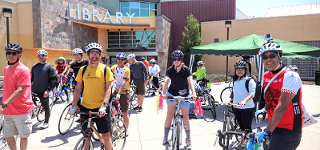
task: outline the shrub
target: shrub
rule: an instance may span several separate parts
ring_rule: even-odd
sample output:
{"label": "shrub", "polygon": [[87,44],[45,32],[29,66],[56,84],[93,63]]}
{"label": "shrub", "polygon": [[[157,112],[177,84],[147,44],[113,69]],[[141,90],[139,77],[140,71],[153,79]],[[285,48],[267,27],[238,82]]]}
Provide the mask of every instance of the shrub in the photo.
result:
{"label": "shrub", "polygon": [[[227,75],[219,74],[206,74],[206,78],[211,82],[225,82],[226,76]],[[232,80],[232,79],[229,75],[227,78],[230,83]]]}

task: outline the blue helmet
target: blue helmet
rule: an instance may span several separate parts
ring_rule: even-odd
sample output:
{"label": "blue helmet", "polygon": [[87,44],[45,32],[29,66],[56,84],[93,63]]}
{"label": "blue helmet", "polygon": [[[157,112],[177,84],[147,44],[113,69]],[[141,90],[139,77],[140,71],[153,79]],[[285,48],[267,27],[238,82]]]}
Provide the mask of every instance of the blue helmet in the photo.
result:
{"label": "blue helmet", "polygon": [[116,55],[117,59],[118,57],[122,58],[127,59],[126,55],[124,53],[120,53]]}

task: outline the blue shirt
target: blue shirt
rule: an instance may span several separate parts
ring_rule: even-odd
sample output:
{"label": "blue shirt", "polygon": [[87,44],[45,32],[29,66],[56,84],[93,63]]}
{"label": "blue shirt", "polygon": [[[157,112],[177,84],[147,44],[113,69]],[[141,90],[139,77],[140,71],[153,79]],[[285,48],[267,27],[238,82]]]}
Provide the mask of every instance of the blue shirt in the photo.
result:
{"label": "blue shirt", "polygon": [[[254,80],[250,80],[249,83],[248,87],[249,89],[249,93],[247,90],[245,86],[246,80],[251,77],[244,77],[243,79],[239,81],[239,80],[234,81],[233,91],[234,93],[234,97],[233,102],[234,104],[238,104],[239,103],[245,99],[250,95],[254,96],[255,94],[256,82],[255,84]],[[241,109],[254,108],[255,106],[253,99],[250,99],[244,106],[240,107],[236,107],[234,108]]]}

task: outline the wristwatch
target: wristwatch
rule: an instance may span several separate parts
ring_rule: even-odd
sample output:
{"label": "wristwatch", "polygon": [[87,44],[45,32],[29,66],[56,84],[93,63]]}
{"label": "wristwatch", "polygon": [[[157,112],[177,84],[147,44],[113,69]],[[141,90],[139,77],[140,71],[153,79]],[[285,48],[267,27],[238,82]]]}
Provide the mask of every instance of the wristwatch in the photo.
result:
{"label": "wristwatch", "polygon": [[106,106],[109,104],[107,102],[103,102],[103,105]]}
{"label": "wristwatch", "polygon": [[271,135],[271,131],[266,128],[265,127],[264,132],[265,132],[270,136]]}
{"label": "wristwatch", "polygon": [[7,106],[7,104],[3,103],[2,102],[2,107],[4,110]]}

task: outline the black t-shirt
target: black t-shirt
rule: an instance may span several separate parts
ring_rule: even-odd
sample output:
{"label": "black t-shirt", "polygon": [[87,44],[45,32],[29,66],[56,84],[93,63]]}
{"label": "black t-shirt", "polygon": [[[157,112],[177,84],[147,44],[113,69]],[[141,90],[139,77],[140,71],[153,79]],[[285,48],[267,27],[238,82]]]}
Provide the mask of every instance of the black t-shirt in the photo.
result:
{"label": "black t-shirt", "polygon": [[71,68],[75,71],[73,71],[76,78],[78,73],[78,72],[81,67],[89,64],[89,60],[84,60],[80,63],[77,63],[76,61],[71,64],[70,68]]}
{"label": "black t-shirt", "polygon": [[36,92],[43,93],[47,90],[49,90],[52,88],[53,84],[52,82],[51,84],[52,78],[56,77],[56,73],[55,69],[51,64],[47,63],[46,64],[36,63],[31,69],[32,78],[31,79],[32,84],[31,88],[32,92]]}
{"label": "black t-shirt", "polygon": [[[172,66],[167,69],[166,76],[170,78],[171,79],[171,83],[169,88],[168,91],[171,94],[175,96],[187,96],[189,93],[189,87],[187,77],[191,76],[191,73],[189,68],[185,66],[184,65],[178,73]],[[179,91],[182,90],[184,91],[184,94],[182,95],[179,94]]]}

